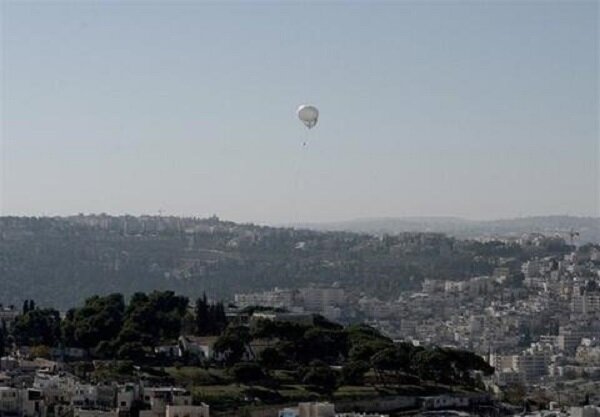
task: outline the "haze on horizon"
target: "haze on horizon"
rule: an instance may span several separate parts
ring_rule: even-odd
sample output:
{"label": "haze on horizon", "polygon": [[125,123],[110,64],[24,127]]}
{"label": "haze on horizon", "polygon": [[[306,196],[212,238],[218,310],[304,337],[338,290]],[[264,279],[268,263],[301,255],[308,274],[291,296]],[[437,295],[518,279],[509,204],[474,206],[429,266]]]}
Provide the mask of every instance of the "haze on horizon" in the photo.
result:
{"label": "haze on horizon", "polygon": [[[558,214],[598,216],[600,204],[598,2],[380,2],[252,2],[3,2],[2,7],[2,141],[0,215],[67,215],[83,213],[205,215],[217,214],[230,220],[278,223],[333,221],[360,218],[415,216],[453,216],[482,219]],[[318,126],[310,132],[308,147],[302,148],[305,132],[294,112],[301,103],[313,103],[322,111]]]}

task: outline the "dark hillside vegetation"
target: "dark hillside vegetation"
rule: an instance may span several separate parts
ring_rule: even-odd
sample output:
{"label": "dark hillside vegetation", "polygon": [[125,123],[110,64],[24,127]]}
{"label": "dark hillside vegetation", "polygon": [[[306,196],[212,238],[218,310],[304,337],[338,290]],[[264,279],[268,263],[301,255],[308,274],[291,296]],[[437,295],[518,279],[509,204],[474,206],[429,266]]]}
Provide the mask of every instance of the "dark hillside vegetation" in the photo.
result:
{"label": "dark hillside vegetation", "polygon": [[195,299],[204,291],[214,298],[227,298],[235,293],[278,287],[300,287],[310,283],[329,284],[333,282],[386,299],[397,297],[402,291],[419,288],[423,279],[460,279],[492,272],[495,267],[513,260],[522,260],[531,256],[565,252],[570,248],[560,239],[544,247],[527,247],[499,242],[484,243],[458,240],[438,233],[406,233],[383,237],[343,232],[321,232],[231,223],[214,218],[204,219],[168,217],[115,217],[100,215],[62,218],[0,218],[0,303],[20,305],[23,299],[34,299],[42,305],[64,309],[96,294],[123,293],[126,297],[138,291],[171,290]]}

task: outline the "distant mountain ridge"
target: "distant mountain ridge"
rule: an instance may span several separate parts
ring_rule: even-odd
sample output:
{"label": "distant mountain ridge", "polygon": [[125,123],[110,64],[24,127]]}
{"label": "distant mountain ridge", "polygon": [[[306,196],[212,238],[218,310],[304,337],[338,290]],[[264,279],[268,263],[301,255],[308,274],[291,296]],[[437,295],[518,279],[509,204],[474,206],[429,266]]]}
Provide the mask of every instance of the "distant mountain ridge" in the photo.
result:
{"label": "distant mountain ridge", "polygon": [[489,220],[472,220],[456,217],[401,217],[363,218],[345,221],[320,223],[305,223],[297,226],[315,230],[328,231],[344,231],[375,234],[395,234],[405,232],[430,232],[443,233],[460,238],[493,237],[517,237],[523,234],[528,233],[558,234],[569,240],[571,230],[580,234],[575,242],[584,243],[600,243],[600,217],[557,216],[537,216],[507,219]]}

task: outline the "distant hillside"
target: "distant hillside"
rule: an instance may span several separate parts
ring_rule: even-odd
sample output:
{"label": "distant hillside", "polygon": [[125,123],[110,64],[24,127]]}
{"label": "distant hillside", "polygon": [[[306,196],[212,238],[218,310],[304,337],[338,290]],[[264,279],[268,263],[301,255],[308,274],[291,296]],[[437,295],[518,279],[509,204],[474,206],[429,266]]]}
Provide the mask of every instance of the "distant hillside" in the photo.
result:
{"label": "distant hillside", "polygon": [[62,218],[34,218],[0,217],[0,303],[20,305],[24,299],[33,298],[40,305],[71,307],[91,295],[118,292],[128,295],[137,291],[170,290],[195,298],[205,291],[212,297],[229,297],[235,293],[279,287],[302,287],[310,283],[327,284],[338,282],[350,289],[392,300],[405,290],[419,288],[423,279],[460,279],[492,272],[501,259],[512,259],[515,270],[529,256],[563,252],[569,250],[560,239],[548,239],[549,246],[524,248],[518,245],[498,243],[486,244],[470,241],[462,241],[437,233],[409,233],[381,238],[372,235],[343,232],[323,232],[259,226],[221,221],[216,218],[205,219],[151,216],[134,217],[124,216],[91,215]]}
{"label": "distant hillside", "polygon": [[386,234],[395,234],[405,232],[426,232],[443,233],[460,238],[491,237],[518,237],[527,233],[542,233],[548,235],[558,234],[569,241],[571,230],[578,232],[580,237],[575,238],[575,243],[600,243],[600,217],[550,216],[540,216],[538,217],[530,217],[485,221],[476,221],[453,217],[413,217],[391,218],[369,218],[338,222],[305,224],[300,225],[314,230],[337,231],[347,231],[363,233]]}

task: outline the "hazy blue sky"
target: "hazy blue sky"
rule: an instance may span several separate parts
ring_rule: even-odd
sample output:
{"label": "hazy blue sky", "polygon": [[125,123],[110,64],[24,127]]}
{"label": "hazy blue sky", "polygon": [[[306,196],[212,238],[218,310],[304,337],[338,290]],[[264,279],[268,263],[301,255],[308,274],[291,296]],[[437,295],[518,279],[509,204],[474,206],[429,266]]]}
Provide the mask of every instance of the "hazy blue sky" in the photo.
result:
{"label": "hazy blue sky", "polygon": [[[217,215],[233,220],[270,222],[338,220],[359,217],[422,215],[449,215],[478,218],[552,214],[599,215],[598,59],[598,2],[503,1],[425,2],[169,2],[3,2],[2,7],[2,128],[2,214],[153,213]],[[308,147],[301,149],[305,131],[295,115],[297,105],[310,101],[322,110],[319,125],[310,132]]]}

